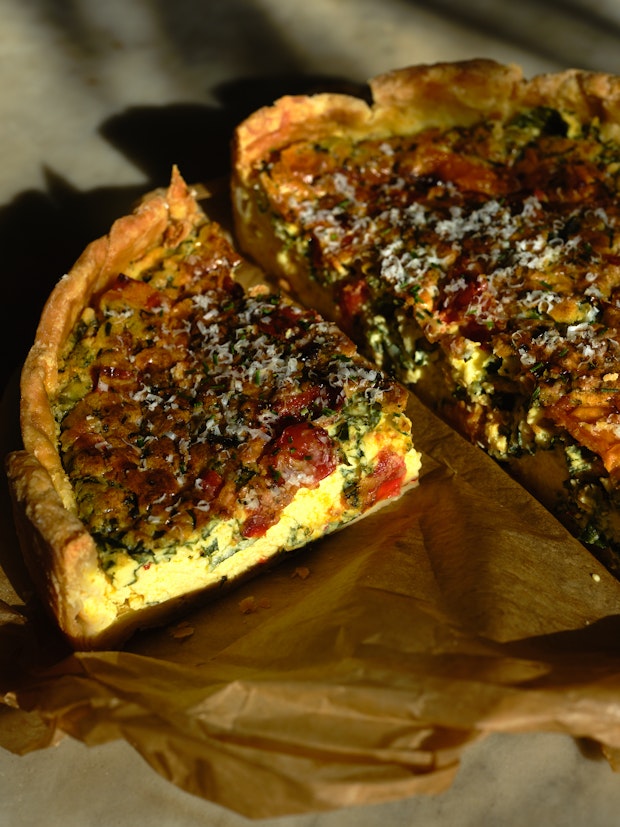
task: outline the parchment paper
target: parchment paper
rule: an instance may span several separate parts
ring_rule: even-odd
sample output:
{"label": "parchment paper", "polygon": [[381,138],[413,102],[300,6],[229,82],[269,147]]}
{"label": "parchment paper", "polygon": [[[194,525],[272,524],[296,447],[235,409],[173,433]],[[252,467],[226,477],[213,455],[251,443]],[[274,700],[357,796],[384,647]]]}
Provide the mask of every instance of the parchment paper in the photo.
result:
{"label": "parchment paper", "polygon": [[[283,561],[279,566],[170,627],[137,635],[122,652],[70,653],[31,594],[12,529],[7,494],[3,488],[0,601],[0,745],[18,754],[49,747],[66,733],[91,745],[123,737],[161,774],[184,789],[253,818],[380,801],[442,790],[450,783],[465,745],[491,732],[560,731],[595,741],[614,765],[620,745],[620,585],[541,506],[480,451],[465,442],[412,398],[410,408],[417,444],[425,452],[422,483],[395,504]],[[15,392],[4,399],[6,449],[14,446]]]}

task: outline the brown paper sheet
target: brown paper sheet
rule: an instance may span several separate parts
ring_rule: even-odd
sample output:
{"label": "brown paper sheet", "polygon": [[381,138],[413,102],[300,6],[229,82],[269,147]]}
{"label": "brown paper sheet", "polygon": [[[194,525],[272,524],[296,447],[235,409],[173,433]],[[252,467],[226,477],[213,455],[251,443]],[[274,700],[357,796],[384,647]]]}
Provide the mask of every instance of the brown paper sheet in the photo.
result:
{"label": "brown paper sheet", "polygon": [[91,745],[123,737],[161,774],[183,788],[250,817],[263,817],[374,802],[443,789],[450,783],[465,745],[492,731],[558,731],[596,740],[613,759],[620,746],[620,585],[502,470],[411,400],[418,445],[425,451],[423,482],[398,503],[288,559],[274,569],[169,628],[138,635],[122,652],[69,653],[30,596],[4,500],[0,628],[1,746],[17,753],[50,746],[65,732]]}
{"label": "brown paper sheet", "polygon": [[[137,635],[122,652],[70,653],[33,600],[12,529],[5,484],[2,490],[0,564],[0,746],[19,754],[50,746],[66,733],[90,745],[123,738],[158,772],[182,788],[249,817],[265,817],[381,801],[444,789],[451,782],[465,745],[491,732],[555,731],[595,740],[615,767],[620,749],[620,585],[540,506],[487,457],[461,439],[412,399],[411,406],[417,445],[425,451],[422,483],[397,503],[283,561],[280,565],[171,627]],[[10,392],[5,399],[4,449],[13,448],[16,399]]]}

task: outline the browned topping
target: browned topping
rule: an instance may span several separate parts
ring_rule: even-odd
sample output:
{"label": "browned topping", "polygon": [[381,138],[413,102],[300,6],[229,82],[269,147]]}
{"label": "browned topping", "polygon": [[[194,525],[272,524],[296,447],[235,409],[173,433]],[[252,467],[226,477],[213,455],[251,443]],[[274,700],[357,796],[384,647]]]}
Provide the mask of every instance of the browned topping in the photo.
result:
{"label": "browned topping", "polygon": [[63,463],[74,484],[80,515],[104,548],[121,544],[139,559],[147,560],[153,549],[170,547],[197,532],[207,536],[209,526],[219,518],[238,518],[240,537],[261,537],[300,487],[314,487],[343,460],[334,430],[352,404],[362,407],[370,424],[373,409],[380,403],[403,407],[403,391],[362,360],[339,330],[310,311],[288,305],[267,291],[244,292],[229,276],[238,259],[208,224],[197,237],[166,251],[146,267],[140,262],[116,279],[85,314],[61,367],[62,389],[55,404]]}
{"label": "browned topping", "polygon": [[[386,320],[393,347],[381,357],[406,379],[413,367],[395,333],[404,316],[414,321],[426,339],[453,359],[470,359],[473,344],[489,356],[483,388],[476,386],[478,404],[504,408],[508,452],[522,449],[523,434],[511,420],[517,399],[542,408],[550,426],[565,429],[602,457],[609,472],[620,470],[620,206],[618,200],[619,146],[600,140],[595,127],[573,136],[558,112],[538,109],[504,125],[491,122],[445,132],[431,130],[411,137],[353,143],[345,139],[290,146],[257,171],[257,185],[267,193],[272,211],[284,219],[278,232],[290,234],[290,243],[308,246],[316,279],[332,283],[344,327],[371,342],[377,315]],[[523,409],[515,415],[523,423]]]}

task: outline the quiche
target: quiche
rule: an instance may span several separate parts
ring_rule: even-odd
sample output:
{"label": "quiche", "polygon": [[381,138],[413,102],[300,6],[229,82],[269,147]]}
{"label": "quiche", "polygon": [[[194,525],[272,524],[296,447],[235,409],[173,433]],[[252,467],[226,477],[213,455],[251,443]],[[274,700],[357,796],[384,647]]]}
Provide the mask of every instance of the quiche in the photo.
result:
{"label": "quiche", "polygon": [[417,482],[421,457],[412,444],[411,424],[405,413],[407,391],[363,358],[347,336],[314,310],[301,308],[265,285],[243,285],[248,269],[220,225],[209,219],[176,169],[167,191],[151,194],[132,214],[116,221],[108,235],[90,244],[69,273],[58,282],[45,307],[21,377],[21,426],[24,448],[10,454],[7,465],[19,536],[32,578],[68,640],[77,648],[117,647],[138,627],[163,622],[199,596],[220,592],[223,587],[263,568],[269,561],[337,529],[402,493]]}
{"label": "quiche", "polygon": [[469,439],[491,454],[549,507],[618,576],[620,567],[620,78],[574,70],[526,79],[518,67],[477,60],[410,67],[385,74],[370,81],[371,101],[338,94],[286,97],[252,114],[235,132],[232,192],[236,231],[242,251],[291,287],[299,299],[336,321],[376,366],[397,377]]}

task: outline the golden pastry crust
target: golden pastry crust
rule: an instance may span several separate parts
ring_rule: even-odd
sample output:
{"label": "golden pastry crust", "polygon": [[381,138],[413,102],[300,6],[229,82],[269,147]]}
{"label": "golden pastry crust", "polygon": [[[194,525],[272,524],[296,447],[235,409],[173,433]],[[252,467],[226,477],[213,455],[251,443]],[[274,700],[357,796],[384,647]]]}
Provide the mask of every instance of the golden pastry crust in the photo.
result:
{"label": "golden pastry crust", "polygon": [[259,286],[244,291],[234,277],[240,261],[220,227],[209,221],[176,169],[168,190],[149,195],[133,214],[118,220],[107,236],[92,243],[50,295],[22,373],[21,425],[24,448],[8,456],[7,467],[19,538],[33,580],[66,637],[79,649],[118,646],[137,628],[168,620],[177,609],[250,575],[283,552],[307,544],[399,494],[418,480],[419,455],[412,446],[404,388],[384,378],[356,353],[354,345],[332,325]]}
{"label": "golden pastry crust", "polygon": [[482,118],[504,119],[521,110],[553,102],[558,109],[571,113],[583,124],[596,118],[616,132],[620,121],[620,78],[606,74],[571,69],[526,80],[519,66],[499,64],[490,60],[478,59],[464,62],[414,66],[388,72],[370,80],[372,103],[348,95],[327,93],[310,96],[286,96],[250,115],[236,130],[233,147],[233,194],[236,182],[247,182],[255,163],[273,151],[299,140],[314,140],[322,137],[343,135],[355,139],[411,134],[427,127],[447,128],[456,125],[468,125]]}
{"label": "golden pastry crust", "polygon": [[58,454],[56,426],[49,402],[58,389],[58,369],[61,352],[75,324],[93,296],[101,292],[131,262],[162,242],[172,246],[188,235],[201,219],[197,203],[176,168],[168,191],[154,193],[146,198],[135,212],[116,221],[107,235],[90,244],[50,296],[43,310],[33,346],[27,355],[21,375],[20,387],[21,393],[20,424],[24,448],[38,460],[48,473],[66,508],[74,510],[74,497]]}
{"label": "golden pastry crust", "polygon": [[63,468],[58,449],[57,426],[49,403],[57,391],[59,359],[63,348],[85,305],[133,260],[141,256],[167,236],[171,243],[187,235],[199,219],[197,202],[175,169],[169,190],[149,195],[135,212],[118,220],[107,235],[90,244],[50,296],[43,310],[33,345],[25,361],[21,375],[20,425],[24,450],[13,452],[7,459],[7,469],[18,535],[33,580],[45,603],[69,639],[78,647],[88,645],[107,646],[122,640],[128,632],[123,621],[109,613],[110,629],[91,634],[82,617],[83,606],[86,601],[105,603],[105,585],[100,574],[96,545],[76,514],[75,500],[71,484]]}
{"label": "golden pastry crust", "polygon": [[480,60],[401,68],[371,80],[372,103],[337,95],[284,98],[250,116],[236,131],[232,185],[236,232],[242,251],[273,272],[301,299],[337,321],[369,355],[415,389],[473,440],[504,461],[540,495],[535,466],[519,460],[522,455],[559,445],[568,454],[557,486],[547,482],[548,502],[570,487],[572,500],[569,525],[580,510],[577,528],[589,542],[605,546],[613,537],[613,559],[620,553],[618,470],[618,365],[608,341],[617,325],[615,272],[618,266],[616,173],[620,142],[620,77],[573,70],[526,79],[518,67]]}

